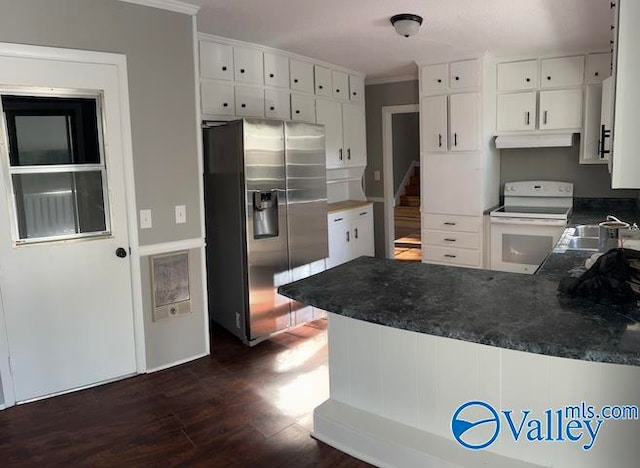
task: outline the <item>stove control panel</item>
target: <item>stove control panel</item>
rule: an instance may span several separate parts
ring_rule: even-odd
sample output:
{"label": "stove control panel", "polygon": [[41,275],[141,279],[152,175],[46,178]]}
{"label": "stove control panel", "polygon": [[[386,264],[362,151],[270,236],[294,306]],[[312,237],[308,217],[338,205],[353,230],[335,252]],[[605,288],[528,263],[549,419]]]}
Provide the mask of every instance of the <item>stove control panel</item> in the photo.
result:
{"label": "stove control panel", "polygon": [[505,183],[504,192],[504,196],[535,197],[573,197],[573,183],[568,182],[548,181],[521,181],[517,182],[509,182]]}

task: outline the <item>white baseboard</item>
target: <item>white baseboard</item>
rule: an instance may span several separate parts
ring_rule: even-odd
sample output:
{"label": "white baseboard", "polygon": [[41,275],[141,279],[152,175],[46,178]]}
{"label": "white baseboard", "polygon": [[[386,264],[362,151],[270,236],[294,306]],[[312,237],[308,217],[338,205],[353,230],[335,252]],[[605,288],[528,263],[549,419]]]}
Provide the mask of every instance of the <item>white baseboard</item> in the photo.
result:
{"label": "white baseboard", "polygon": [[366,462],[382,468],[470,468],[484,466],[494,468],[543,468],[542,466],[510,458],[487,451],[470,451],[459,446],[453,441],[437,435],[381,417],[335,400],[330,399],[314,409],[314,428],[313,437],[337,449]]}
{"label": "white baseboard", "polygon": [[209,351],[204,353],[187,358],[183,359],[164,365],[152,368],[146,370],[146,373],[153,373],[183,364],[187,363],[200,358],[210,355]]}

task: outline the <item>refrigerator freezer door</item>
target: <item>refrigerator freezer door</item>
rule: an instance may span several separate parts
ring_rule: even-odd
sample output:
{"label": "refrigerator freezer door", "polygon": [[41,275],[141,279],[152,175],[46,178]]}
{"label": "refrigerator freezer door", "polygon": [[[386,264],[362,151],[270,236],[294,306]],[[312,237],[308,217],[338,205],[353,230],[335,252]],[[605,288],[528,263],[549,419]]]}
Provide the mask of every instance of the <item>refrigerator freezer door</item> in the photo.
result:
{"label": "refrigerator freezer door", "polygon": [[[290,300],[276,293],[277,287],[290,281],[287,247],[287,210],[286,199],[284,135],[282,122],[258,120],[245,120],[243,124],[244,156],[244,168],[246,195],[246,227],[249,298],[248,339],[254,340],[290,326]],[[270,203],[277,203],[277,210],[270,210],[277,213],[278,227],[270,229],[270,235],[265,236],[263,232],[254,232],[254,226],[261,224],[254,222],[254,217],[264,216],[264,212]],[[263,203],[256,203],[253,194],[257,192],[274,195],[260,197]]]}
{"label": "refrigerator freezer door", "polygon": [[325,128],[320,125],[292,122],[285,122],[286,171],[288,212],[289,253],[289,268],[293,269],[328,257],[327,197],[326,186]]}

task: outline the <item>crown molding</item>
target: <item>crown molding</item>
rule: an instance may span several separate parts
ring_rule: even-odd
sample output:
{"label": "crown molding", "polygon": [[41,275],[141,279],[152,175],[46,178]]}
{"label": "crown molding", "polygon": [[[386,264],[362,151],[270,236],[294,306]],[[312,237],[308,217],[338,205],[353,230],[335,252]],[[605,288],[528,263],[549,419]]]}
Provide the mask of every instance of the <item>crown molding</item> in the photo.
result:
{"label": "crown molding", "polygon": [[119,0],[120,2],[135,4],[184,14],[191,15],[196,15],[201,7],[177,0]]}
{"label": "crown molding", "polygon": [[365,85],[372,85],[392,83],[398,82],[413,81],[418,81],[418,73],[415,74],[398,76],[386,77],[370,77],[372,78],[367,77],[365,81]]}

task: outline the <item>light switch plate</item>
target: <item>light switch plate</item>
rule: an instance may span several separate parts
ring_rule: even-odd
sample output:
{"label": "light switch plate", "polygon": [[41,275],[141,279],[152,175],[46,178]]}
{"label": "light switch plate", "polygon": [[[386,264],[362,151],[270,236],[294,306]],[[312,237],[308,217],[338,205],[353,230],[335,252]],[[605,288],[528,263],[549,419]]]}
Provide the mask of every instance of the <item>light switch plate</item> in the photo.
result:
{"label": "light switch plate", "polygon": [[374,179],[375,181],[379,181],[381,178],[381,172],[379,170],[375,170],[377,171],[374,171]]}
{"label": "light switch plate", "polygon": [[145,229],[152,228],[152,220],[151,211],[150,209],[146,209],[144,210],[140,210],[140,221],[139,219],[141,229]]}
{"label": "light switch plate", "polygon": [[186,206],[184,205],[178,205],[176,206],[175,207],[175,220],[176,224],[186,223]]}

